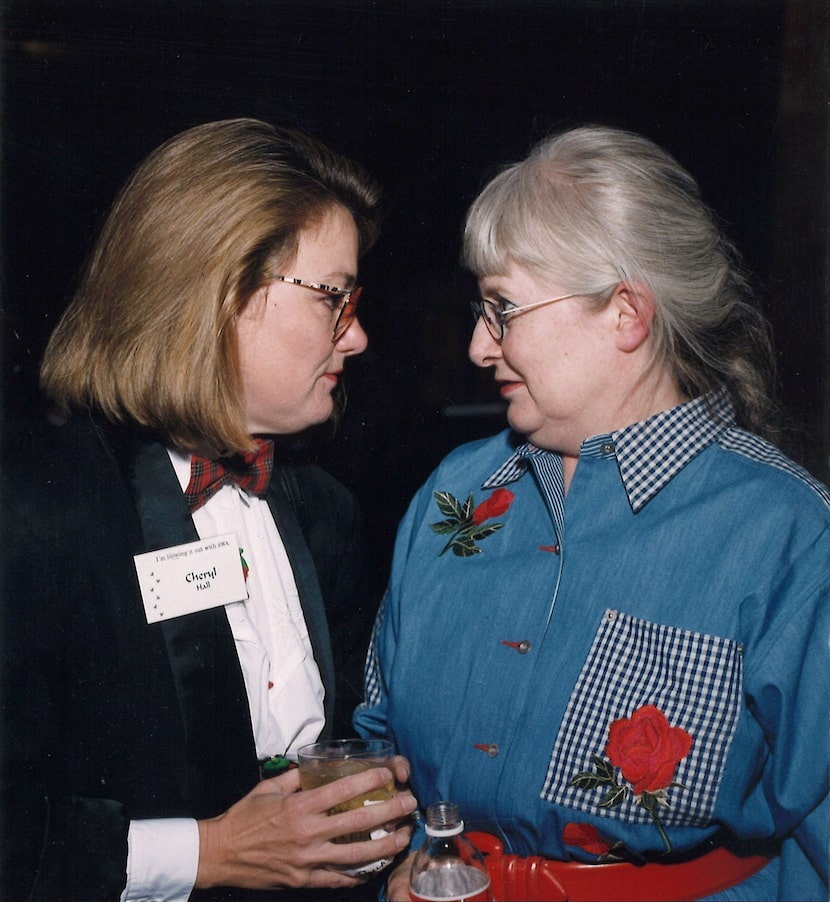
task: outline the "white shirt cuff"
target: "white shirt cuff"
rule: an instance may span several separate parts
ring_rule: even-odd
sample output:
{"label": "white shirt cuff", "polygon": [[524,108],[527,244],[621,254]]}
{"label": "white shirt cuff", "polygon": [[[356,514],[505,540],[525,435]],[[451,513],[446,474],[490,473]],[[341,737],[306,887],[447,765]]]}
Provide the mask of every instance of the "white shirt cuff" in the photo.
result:
{"label": "white shirt cuff", "polygon": [[121,902],[187,902],[197,876],[199,853],[199,835],[196,820],[184,818],[172,818],[130,821],[128,836],[127,880],[125,888],[121,895]]}

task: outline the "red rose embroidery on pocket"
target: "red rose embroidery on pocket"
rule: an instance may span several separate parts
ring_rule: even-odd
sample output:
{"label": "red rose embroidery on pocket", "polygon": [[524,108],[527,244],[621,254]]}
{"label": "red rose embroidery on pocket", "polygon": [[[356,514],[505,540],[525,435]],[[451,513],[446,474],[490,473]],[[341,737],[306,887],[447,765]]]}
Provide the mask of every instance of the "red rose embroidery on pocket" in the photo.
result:
{"label": "red rose embroidery on pocket", "polygon": [[679,762],[688,755],[693,743],[692,737],[682,728],[670,726],[664,714],[655,706],[647,705],[636,710],[630,717],[614,721],[609,727],[609,740],[604,751],[612,764],[619,768],[624,779],[632,784],[635,795],[667,788],[671,783]]}
{"label": "red rose embroidery on pocket", "polygon": [[[591,755],[596,770],[580,772],[571,779],[570,785],[586,790],[608,787],[597,803],[598,807],[609,809],[622,804],[632,796],[635,804],[647,811],[659,830],[669,852],[671,845],[659,816],[660,807],[669,807],[668,788],[686,789],[683,785],[672,781],[679,762],[688,755],[693,743],[693,737],[681,728],[671,726],[663,713],[652,704],[635,709],[630,718],[617,719],[609,726],[609,737],[605,749],[608,760],[598,755]],[[621,782],[615,768],[619,769],[625,783]]]}

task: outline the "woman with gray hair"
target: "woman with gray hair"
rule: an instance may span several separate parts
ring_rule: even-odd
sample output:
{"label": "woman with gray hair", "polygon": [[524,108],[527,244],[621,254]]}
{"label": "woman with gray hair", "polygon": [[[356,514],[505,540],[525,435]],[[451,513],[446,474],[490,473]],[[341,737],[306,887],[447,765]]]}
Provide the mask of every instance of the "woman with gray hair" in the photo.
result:
{"label": "woman with gray hair", "polygon": [[[480,367],[492,368],[511,427],[493,438],[460,447],[446,458],[416,495],[399,530],[390,582],[367,660],[365,700],[354,715],[357,729],[366,736],[389,736],[412,763],[411,785],[421,805],[451,798],[488,849],[498,898],[642,899],[827,899],[827,701],[830,600],[830,493],[774,446],[773,359],[767,329],[736,258],[689,174],[667,153],[639,135],[594,125],[573,129],[541,142],[527,159],[504,170],[485,187],[467,215],[463,259],[480,281],[469,357]],[[528,858],[524,891],[506,881],[508,856]],[[388,881],[389,899],[407,898],[407,864]]]}

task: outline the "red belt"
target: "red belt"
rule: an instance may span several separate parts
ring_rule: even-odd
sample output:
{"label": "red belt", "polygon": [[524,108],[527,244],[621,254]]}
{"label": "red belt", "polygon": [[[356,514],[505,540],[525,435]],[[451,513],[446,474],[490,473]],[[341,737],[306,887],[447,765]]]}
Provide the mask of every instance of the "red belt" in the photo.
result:
{"label": "red belt", "polygon": [[739,857],[722,846],[691,860],[666,864],[648,863],[640,865],[628,863],[596,864],[551,860],[536,856],[505,855],[500,841],[489,833],[469,832],[468,837],[484,855],[490,876],[493,895],[500,902],[598,902],[680,902],[698,899],[719,892],[742,882],[762,869],[771,859],[760,855]]}

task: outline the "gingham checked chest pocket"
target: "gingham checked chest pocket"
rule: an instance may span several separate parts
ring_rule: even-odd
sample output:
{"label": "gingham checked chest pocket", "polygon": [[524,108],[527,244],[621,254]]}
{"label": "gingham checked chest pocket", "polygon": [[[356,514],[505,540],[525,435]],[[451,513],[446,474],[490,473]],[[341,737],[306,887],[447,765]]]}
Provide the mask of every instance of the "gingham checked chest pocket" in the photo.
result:
{"label": "gingham checked chest pocket", "polygon": [[642,620],[612,609],[605,611],[588,656],[573,691],[555,741],[541,796],[546,801],[584,812],[644,824],[654,817],[649,809],[658,809],[663,825],[703,826],[709,822],[716,800],[726,758],[735,733],[741,705],[742,681],[742,649],[739,642]]}

